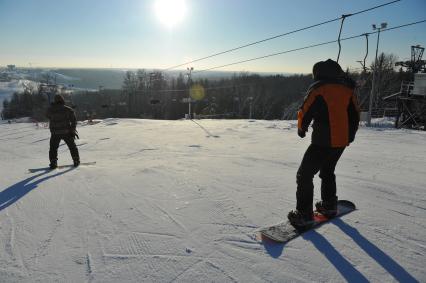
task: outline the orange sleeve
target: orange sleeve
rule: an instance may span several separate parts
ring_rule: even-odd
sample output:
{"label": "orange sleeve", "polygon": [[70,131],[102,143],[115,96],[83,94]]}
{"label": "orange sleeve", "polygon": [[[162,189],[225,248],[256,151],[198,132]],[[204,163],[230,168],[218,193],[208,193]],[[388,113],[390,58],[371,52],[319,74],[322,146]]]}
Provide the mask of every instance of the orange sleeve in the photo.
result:
{"label": "orange sleeve", "polygon": [[320,95],[320,91],[317,89],[313,89],[315,90],[310,91],[306,97],[303,104],[298,112],[298,128],[305,131],[307,130],[307,128],[312,120],[312,115],[308,115],[306,114],[310,113],[311,107],[313,104],[317,96]]}

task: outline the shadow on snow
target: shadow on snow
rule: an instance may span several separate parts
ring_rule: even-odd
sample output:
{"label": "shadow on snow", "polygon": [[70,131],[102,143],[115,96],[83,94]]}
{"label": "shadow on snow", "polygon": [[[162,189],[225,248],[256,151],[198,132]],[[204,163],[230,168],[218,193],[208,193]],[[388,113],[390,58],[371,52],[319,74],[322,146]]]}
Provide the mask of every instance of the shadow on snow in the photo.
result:
{"label": "shadow on snow", "polygon": [[394,279],[400,282],[419,282],[414,277],[407,272],[404,268],[388,255],[362,235],[360,234],[358,230],[344,222],[340,219],[335,219],[332,223],[338,227],[346,234],[361,248],[372,258],[380,265],[389,273],[394,277]]}
{"label": "shadow on snow", "polygon": [[339,272],[343,276],[347,282],[369,282],[369,280],[363,275],[347,260],[332,246],[328,240],[316,231],[313,230],[301,236],[306,240],[311,241],[316,248],[322,253]]}
{"label": "shadow on snow", "polygon": [[17,201],[29,192],[37,187],[41,183],[47,180],[64,174],[74,169],[73,167],[69,169],[52,175],[46,176],[37,180],[36,179],[50,172],[50,170],[46,170],[41,173],[28,178],[15,184],[10,186],[1,192],[0,193],[0,211],[6,208],[11,205]]}
{"label": "shadow on snow", "polygon": [[[362,235],[360,234],[358,230],[338,218],[336,218],[329,222],[335,225],[347,235],[367,254],[388,272],[397,282],[419,282],[400,265],[396,261]],[[310,241],[329,261],[338,271],[343,276],[347,282],[369,282],[369,280],[360,272],[343,256],[333,247],[327,239],[315,230],[311,230],[302,234],[303,239]],[[282,255],[286,243],[283,244],[274,242],[270,240],[261,241],[270,257],[277,258]]]}

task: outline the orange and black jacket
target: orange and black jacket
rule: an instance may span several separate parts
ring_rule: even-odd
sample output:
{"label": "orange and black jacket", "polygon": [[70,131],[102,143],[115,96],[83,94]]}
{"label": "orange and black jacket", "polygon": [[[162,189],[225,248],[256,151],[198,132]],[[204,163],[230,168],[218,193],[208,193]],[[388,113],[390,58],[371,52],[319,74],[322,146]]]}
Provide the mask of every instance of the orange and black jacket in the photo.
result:
{"label": "orange and black jacket", "polygon": [[312,144],[329,147],[343,147],[347,146],[354,140],[359,122],[359,108],[356,98],[354,94],[355,84],[352,80],[346,78],[344,79],[322,80],[314,82],[309,88],[308,93],[298,113],[298,128],[306,132],[312,120],[313,122]]}

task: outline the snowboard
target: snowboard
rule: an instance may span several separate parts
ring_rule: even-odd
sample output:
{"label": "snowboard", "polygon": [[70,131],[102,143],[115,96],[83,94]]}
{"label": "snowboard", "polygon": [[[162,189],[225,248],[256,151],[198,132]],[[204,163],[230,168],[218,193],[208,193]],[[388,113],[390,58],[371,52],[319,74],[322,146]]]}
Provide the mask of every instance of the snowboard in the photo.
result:
{"label": "snowboard", "polygon": [[[44,167],[40,168],[33,168],[29,169],[28,168],[29,172],[33,173],[43,171],[53,170],[49,168],[51,167]],[[70,168],[75,166],[72,164],[69,164],[65,165],[58,165],[56,169]],[[83,162],[78,165],[80,166],[96,165],[96,161],[92,162]]]}
{"label": "snowboard", "polygon": [[307,231],[314,229],[327,222],[334,218],[342,216],[355,210],[356,209],[355,204],[347,200],[338,200],[337,207],[337,215],[331,218],[329,218],[317,212],[314,212],[314,223],[305,227],[296,227],[291,224],[288,220],[272,226],[265,227],[259,230],[256,236],[257,239],[263,242],[269,240],[279,243],[286,243],[302,234]]}

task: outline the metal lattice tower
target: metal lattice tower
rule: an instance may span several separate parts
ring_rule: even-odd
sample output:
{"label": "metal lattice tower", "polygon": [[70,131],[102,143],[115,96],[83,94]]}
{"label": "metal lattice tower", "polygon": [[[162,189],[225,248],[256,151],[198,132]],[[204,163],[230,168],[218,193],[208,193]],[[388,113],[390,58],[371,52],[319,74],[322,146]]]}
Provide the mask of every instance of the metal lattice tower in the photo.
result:
{"label": "metal lattice tower", "polygon": [[422,72],[426,72],[425,71],[426,60],[422,60],[423,53],[425,48],[420,46],[421,45],[414,45],[416,46],[411,46],[411,60],[409,61],[403,61],[397,62],[396,61],[395,66],[399,66],[406,67],[406,68],[414,73]]}

